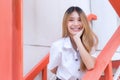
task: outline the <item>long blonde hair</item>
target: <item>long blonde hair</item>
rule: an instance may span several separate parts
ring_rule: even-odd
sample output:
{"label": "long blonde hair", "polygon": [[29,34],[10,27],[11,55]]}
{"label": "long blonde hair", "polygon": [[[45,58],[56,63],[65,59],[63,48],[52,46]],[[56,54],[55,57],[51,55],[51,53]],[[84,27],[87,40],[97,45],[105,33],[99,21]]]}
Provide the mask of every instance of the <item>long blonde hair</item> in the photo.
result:
{"label": "long blonde hair", "polygon": [[[91,29],[86,16],[82,9],[81,8],[72,6],[73,7],[68,8],[68,9],[65,13],[63,18],[62,31],[62,37],[65,37],[70,36],[67,28],[67,22],[68,18],[71,14],[72,12],[76,11],[79,15],[84,28],[84,31],[81,37],[82,41],[83,44],[85,48],[88,52],[89,53],[90,53],[93,47],[96,46],[97,46],[98,42],[98,38],[97,37]],[[81,67],[80,67],[82,71],[85,71],[86,69],[86,67],[82,60],[81,61]]]}

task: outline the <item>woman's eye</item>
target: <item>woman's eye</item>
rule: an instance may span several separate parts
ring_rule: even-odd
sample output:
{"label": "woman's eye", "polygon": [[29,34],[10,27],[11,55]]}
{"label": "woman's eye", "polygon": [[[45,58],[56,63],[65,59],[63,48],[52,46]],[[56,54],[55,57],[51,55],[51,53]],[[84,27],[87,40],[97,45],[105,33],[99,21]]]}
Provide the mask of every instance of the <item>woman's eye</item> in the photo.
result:
{"label": "woman's eye", "polygon": [[81,21],[81,19],[77,20],[80,21]]}

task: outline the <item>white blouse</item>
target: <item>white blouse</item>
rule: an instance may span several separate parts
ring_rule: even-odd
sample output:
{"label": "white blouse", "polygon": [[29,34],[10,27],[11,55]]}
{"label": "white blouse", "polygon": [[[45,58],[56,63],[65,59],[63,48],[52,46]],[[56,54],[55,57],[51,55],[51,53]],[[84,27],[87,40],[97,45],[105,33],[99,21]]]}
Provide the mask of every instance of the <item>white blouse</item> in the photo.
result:
{"label": "white blouse", "polygon": [[76,52],[73,48],[69,37],[65,37],[67,38],[62,38],[53,43],[50,50],[50,58],[48,66],[49,71],[50,70],[58,66],[57,73],[56,71],[56,76],[62,80],[81,80],[81,79],[85,72],[82,72],[80,69],[80,64],[81,60],[80,55],[78,51]]}

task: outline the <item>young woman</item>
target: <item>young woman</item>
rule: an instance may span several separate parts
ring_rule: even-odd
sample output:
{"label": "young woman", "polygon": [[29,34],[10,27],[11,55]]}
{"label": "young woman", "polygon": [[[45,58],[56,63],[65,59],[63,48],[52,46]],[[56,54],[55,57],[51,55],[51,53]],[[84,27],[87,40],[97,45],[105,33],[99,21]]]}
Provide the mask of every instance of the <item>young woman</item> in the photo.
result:
{"label": "young woman", "polygon": [[89,25],[89,23],[87,19],[85,14],[81,8],[72,6],[73,7],[68,8],[64,15],[63,21],[63,25],[62,27],[63,31],[62,34],[62,38],[54,42],[51,47],[50,54],[50,61],[48,67],[51,71],[52,72],[56,74],[57,78],[56,80],[81,80],[82,77],[86,71],[86,70],[90,70],[94,68],[95,62],[94,56],[93,58],[91,55],[91,54],[96,47],[98,42],[98,40],[96,36],[91,29]]}

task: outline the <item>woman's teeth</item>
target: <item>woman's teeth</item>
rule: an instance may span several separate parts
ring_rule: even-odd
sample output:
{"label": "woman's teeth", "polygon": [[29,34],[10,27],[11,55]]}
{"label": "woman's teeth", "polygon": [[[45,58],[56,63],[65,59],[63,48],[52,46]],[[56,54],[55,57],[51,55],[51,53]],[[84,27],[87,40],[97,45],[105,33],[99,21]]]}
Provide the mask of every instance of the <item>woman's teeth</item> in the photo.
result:
{"label": "woman's teeth", "polygon": [[74,31],[80,31],[80,28],[70,28]]}

